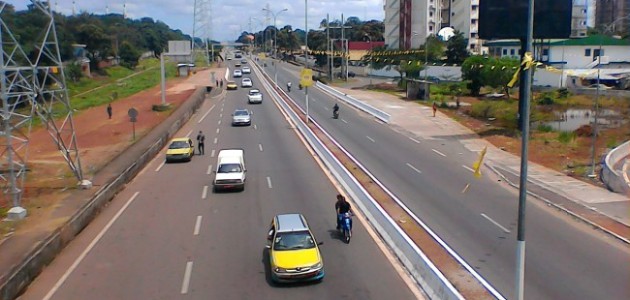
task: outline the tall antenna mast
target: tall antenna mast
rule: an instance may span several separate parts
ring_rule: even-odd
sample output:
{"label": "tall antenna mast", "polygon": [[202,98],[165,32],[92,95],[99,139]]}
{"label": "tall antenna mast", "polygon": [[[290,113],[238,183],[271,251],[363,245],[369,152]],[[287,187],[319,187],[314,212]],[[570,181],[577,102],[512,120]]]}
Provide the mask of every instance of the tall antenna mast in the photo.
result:
{"label": "tall antenna mast", "polygon": [[[73,112],[67,91],[52,8],[49,1],[45,3],[37,0],[30,0],[35,8],[47,19],[41,26],[41,34],[37,36],[37,40],[29,42],[29,46],[36,44],[31,53],[25,51],[19,40],[2,18],[2,13],[7,5],[5,1],[0,4],[0,84],[0,96],[2,104],[0,108],[0,138],[3,142],[0,146],[0,187],[3,194],[8,194],[12,207],[8,213],[8,219],[20,219],[26,217],[26,211],[21,205],[25,178],[28,147],[33,118],[38,116],[73,173],[83,187],[91,186],[90,181],[84,181],[72,116]],[[0,206],[5,206],[9,203],[2,203],[3,196],[0,200]],[[54,116],[62,116],[56,120]]]}

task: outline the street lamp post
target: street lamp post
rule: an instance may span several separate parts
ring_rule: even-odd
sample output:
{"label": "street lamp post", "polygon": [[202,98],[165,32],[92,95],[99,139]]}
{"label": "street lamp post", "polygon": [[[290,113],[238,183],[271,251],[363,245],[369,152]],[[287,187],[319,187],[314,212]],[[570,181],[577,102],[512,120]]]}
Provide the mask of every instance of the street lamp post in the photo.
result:
{"label": "street lamp post", "polygon": [[[273,17],[274,21],[274,29],[273,48],[273,55],[275,56],[277,51],[276,50],[277,29],[276,24],[277,14],[278,16],[281,12],[288,11],[286,8],[276,12],[275,13],[269,9],[265,8],[261,9],[270,13],[271,13]],[[274,63],[274,79],[277,85],[277,63]]]}
{"label": "street lamp post", "polygon": [[[305,0],[305,51],[304,49],[305,55],[305,69],[309,69],[308,54],[308,18],[307,14],[308,0]],[[308,87],[309,86],[305,85],[305,95],[306,117],[306,123],[310,122],[309,121],[309,102],[308,91]]]}
{"label": "street lamp post", "polygon": [[[370,45],[370,54],[372,57],[373,53],[373,45],[371,37],[370,37],[367,33],[363,35],[368,38]],[[370,78],[370,84],[369,82],[370,88],[372,85],[372,79],[371,74],[368,73],[368,77]],[[371,62],[371,59],[370,60]],[[369,66],[368,67],[369,69]]]}

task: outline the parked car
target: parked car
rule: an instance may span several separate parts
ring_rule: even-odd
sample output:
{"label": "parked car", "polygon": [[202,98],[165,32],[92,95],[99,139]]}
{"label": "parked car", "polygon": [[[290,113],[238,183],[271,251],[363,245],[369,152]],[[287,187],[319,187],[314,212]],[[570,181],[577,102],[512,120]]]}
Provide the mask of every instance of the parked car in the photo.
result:
{"label": "parked car", "polygon": [[277,282],[316,281],[321,281],[325,275],[323,261],[319,248],[322,243],[317,243],[310,229],[304,216],[296,213],[290,214],[281,214],[277,215],[272,219],[267,238],[267,243],[271,280]]}
{"label": "parked car", "polygon": [[263,99],[263,96],[261,92],[257,89],[250,89],[248,95],[248,103],[252,104],[257,103],[262,103]]}
{"label": "parked car", "polygon": [[166,162],[179,161],[191,161],[194,154],[194,148],[192,140],[189,138],[183,137],[185,138],[176,138],[172,139],[170,144],[166,152]]}
{"label": "parked car", "polygon": [[251,125],[251,113],[246,109],[236,109],[232,115],[232,125],[234,126],[243,125],[247,126]]}
{"label": "parked car", "polygon": [[253,85],[252,80],[249,78],[243,78],[241,82],[241,86],[244,87],[252,87]]}

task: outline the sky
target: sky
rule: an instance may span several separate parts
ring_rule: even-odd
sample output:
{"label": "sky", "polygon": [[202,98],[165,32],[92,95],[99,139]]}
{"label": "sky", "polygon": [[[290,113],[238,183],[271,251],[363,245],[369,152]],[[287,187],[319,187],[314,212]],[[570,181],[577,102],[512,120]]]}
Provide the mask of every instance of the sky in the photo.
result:
{"label": "sky", "polygon": [[[289,24],[295,29],[305,29],[305,1],[308,5],[308,29],[316,29],[328,12],[331,20],[340,19],[343,12],[345,20],[353,15],[363,21],[374,20],[384,21],[384,0],[276,0],[268,1],[262,0],[204,0],[211,4],[211,29],[209,34],[212,39],[220,41],[234,41],[243,31],[254,32],[261,31],[266,25],[273,25],[273,16],[269,13],[269,20],[266,19],[266,11],[262,11],[269,3],[269,10],[276,14],[276,25],[279,29]],[[123,4],[126,4],[126,10],[128,18],[137,19],[144,17],[149,17],[163,22],[173,29],[178,29],[187,34],[193,34],[194,12],[194,6],[195,0],[71,0],[50,0],[53,4],[53,9],[65,15],[70,15],[73,11],[73,1],[76,13],[85,12],[96,14],[105,14],[108,8],[110,13],[123,13]],[[24,0],[3,0],[8,3],[14,5],[17,10],[25,9],[32,1]]]}

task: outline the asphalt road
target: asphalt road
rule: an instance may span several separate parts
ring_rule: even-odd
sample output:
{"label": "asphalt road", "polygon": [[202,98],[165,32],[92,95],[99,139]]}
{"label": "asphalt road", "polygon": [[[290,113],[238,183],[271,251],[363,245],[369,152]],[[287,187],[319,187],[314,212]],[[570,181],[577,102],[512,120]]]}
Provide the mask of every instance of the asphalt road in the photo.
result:
{"label": "asphalt road", "polygon": [[[177,135],[194,137],[200,129],[206,134],[205,156],[194,156],[192,162],[163,164],[164,156],[156,157],[58,257],[31,285],[21,299],[330,299],[412,299],[416,297],[361,222],[356,219],[353,238],[349,246],[340,240],[335,229],[334,201],[336,189],[290,127],[265,91],[262,105],[247,105],[245,88],[228,92],[224,101],[207,100],[203,107]],[[322,283],[275,286],[270,283],[265,246],[267,229],[274,214],[298,212],[305,215],[317,239],[324,242],[321,248],[325,264],[326,276]],[[248,171],[245,191],[235,193],[213,193],[211,167],[216,164],[216,154],[220,148],[243,147]],[[230,125],[231,113],[236,107],[249,108],[254,112],[252,127],[234,127]],[[260,87],[258,79],[254,78],[254,87]]]}
{"label": "asphalt road", "polygon": [[[379,123],[374,119],[341,103],[340,120],[331,119],[334,100],[314,87],[309,92],[309,114],[330,133],[461,256],[506,297],[514,298],[517,209],[518,195],[514,189],[508,188],[487,172],[481,179],[474,179],[469,168],[478,155],[466,149],[454,138],[423,140],[409,136],[402,129]],[[630,289],[626,286],[630,279],[630,252],[626,246],[531,199],[527,205],[526,236],[525,299],[630,299]],[[283,88],[288,80],[297,85],[299,68],[282,62],[278,68],[278,80]],[[296,89],[289,94],[304,108],[304,92]],[[269,66],[266,71],[273,76],[274,70]],[[471,183],[470,189],[462,193],[467,183]]]}

